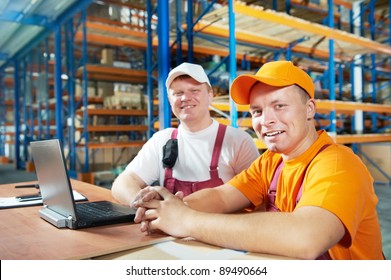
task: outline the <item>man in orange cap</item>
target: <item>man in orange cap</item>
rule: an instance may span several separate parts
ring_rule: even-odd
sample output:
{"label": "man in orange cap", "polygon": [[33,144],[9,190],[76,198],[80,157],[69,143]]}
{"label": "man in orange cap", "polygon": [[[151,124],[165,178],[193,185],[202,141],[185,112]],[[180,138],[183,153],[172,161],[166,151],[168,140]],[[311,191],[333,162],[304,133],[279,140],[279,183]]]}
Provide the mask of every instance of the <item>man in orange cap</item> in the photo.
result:
{"label": "man in orange cap", "polygon": [[[178,237],[192,237],[198,240],[224,247],[255,252],[274,254],[303,259],[383,259],[381,231],[376,210],[377,198],[374,191],[372,178],[364,164],[348,147],[335,143],[325,131],[316,131],[314,120],[316,105],[314,98],[314,85],[311,79],[305,72],[288,61],[277,61],[264,64],[255,75],[242,75],[235,79],[231,87],[231,97],[237,104],[249,104],[253,127],[259,138],[263,140],[268,149],[247,169],[223,185],[213,189],[198,192],[183,199],[180,193],[175,196],[160,188],[151,188],[140,195],[140,199],[136,201],[135,206],[148,208],[147,212],[139,211],[135,221],[142,222],[141,231],[159,229]],[[236,215],[228,214],[237,212],[244,208],[261,210]]]}

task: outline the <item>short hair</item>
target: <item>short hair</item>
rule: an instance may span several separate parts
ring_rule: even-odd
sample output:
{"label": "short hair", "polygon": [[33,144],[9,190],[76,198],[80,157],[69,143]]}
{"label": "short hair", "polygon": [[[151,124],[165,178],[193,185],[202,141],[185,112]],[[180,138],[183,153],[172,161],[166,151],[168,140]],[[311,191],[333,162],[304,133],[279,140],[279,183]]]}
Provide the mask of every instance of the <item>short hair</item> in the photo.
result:
{"label": "short hair", "polygon": [[[194,79],[193,77],[187,74],[182,75],[178,76],[172,81],[181,80],[190,79],[188,78]],[[209,92],[210,91],[212,90],[213,91],[212,87],[211,86],[210,87],[208,83],[204,83],[207,87]]]}
{"label": "short hair", "polygon": [[297,85],[293,85],[297,88],[298,88],[301,98],[303,102],[304,105],[311,97],[309,95],[304,89]]}

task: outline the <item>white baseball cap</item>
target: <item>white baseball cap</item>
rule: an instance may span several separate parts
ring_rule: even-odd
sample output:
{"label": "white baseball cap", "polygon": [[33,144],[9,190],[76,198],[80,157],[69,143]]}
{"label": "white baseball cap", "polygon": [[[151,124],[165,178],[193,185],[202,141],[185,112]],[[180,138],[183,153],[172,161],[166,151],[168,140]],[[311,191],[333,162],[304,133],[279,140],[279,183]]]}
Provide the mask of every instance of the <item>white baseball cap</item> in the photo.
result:
{"label": "white baseball cap", "polygon": [[169,87],[173,81],[173,80],[179,76],[186,75],[188,75],[200,83],[206,83],[210,86],[211,86],[210,82],[206,73],[201,65],[185,62],[171,70],[167,78],[166,83],[167,91]]}

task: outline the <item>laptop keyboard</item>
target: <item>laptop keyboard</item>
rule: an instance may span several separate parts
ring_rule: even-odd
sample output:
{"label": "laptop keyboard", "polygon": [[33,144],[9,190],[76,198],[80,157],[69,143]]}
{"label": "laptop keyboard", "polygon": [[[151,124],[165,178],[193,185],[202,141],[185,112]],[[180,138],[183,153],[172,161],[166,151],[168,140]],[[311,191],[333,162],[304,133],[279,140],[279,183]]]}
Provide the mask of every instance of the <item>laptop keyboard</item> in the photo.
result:
{"label": "laptop keyboard", "polygon": [[114,216],[123,215],[124,213],[117,211],[115,205],[107,201],[100,201],[98,202],[93,202],[76,204],[77,212],[78,216],[81,218],[85,217],[92,218],[112,217]]}

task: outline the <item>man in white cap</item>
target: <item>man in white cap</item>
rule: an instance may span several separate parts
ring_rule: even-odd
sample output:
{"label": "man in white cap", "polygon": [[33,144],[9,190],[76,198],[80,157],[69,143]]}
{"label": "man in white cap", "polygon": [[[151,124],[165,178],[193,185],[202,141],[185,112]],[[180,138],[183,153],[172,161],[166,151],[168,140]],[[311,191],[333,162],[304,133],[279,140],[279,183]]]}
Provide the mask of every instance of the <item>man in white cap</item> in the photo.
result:
{"label": "man in white cap", "polygon": [[185,196],[201,189],[214,187],[223,184],[248,167],[260,155],[251,136],[246,132],[240,129],[221,125],[211,117],[209,107],[213,98],[213,91],[209,80],[203,68],[199,65],[188,63],[182,63],[170,72],[166,81],[168,96],[172,111],[180,122],[178,129],[168,128],[157,132],[150,138],[137,155],[128,165],[124,171],[117,177],[112,186],[112,194],[119,201],[125,204],[131,205],[136,195],[144,188],[157,182],[160,186],[164,186],[172,193],[180,192]]}
{"label": "man in white cap", "polygon": [[[249,104],[252,118],[253,129],[268,148],[250,167],[222,186],[200,191],[181,199],[158,187],[147,187],[135,202],[134,207],[141,207],[136,216],[135,222],[142,222],[141,231],[148,231],[159,229],[178,237],[191,237],[208,243],[241,250],[279,255],[303,259],[383,259],[381,229],[376,211],[377,197],[373,188],[373,179],[364,164],[348,147],[338,144],[323,130],[316,131],[314,120],[316,105],[314,98],[314,85],[310,76],[290,61],[275,61],[264,64],[255,75],[241,75],[232,82],[230,94],[235,103],[243,105]],[[244,208],[266,210],[252,213],[236,214]]]}

